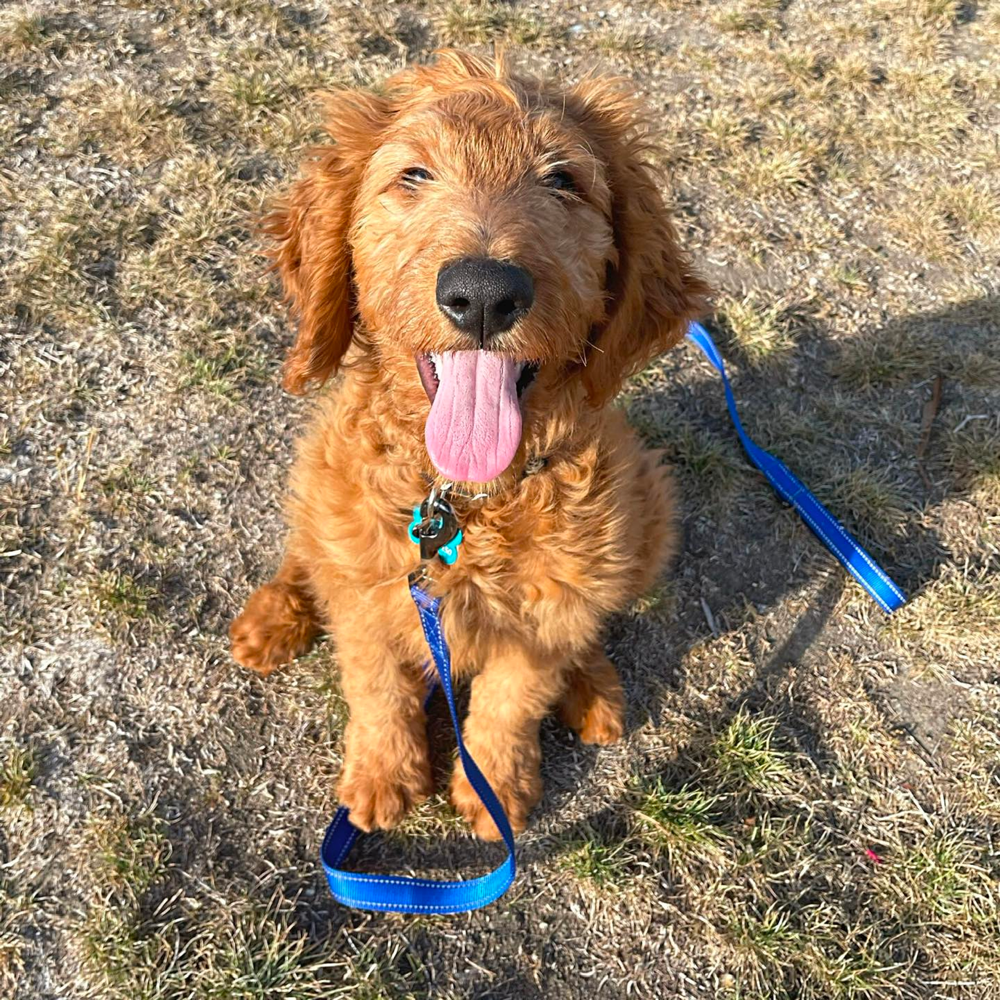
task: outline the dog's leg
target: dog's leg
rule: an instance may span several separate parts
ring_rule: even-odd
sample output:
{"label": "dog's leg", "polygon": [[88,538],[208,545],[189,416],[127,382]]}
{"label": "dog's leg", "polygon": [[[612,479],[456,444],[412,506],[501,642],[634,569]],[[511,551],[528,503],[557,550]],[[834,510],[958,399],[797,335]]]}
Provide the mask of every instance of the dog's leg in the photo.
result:
{"label": "dog's leg", "polygon": [[607,745],[620,738],[624,730],[624,696],[617,671],[599,645],[595,644],[589,651],[573,663],[567,678],[567,685],[559,705],[559,716],[566,725],[576,731],[583,742]]}
{"label": "dog's leg", "polygon": [[359,619],[352,629],[338,629],[336,637],[342,687],[351,715],[345,734],[345,757],[338,788],[339,801],[349,808],[351,822],[362,829],[389,828],[398,823],[412,806],[426,798],[433,790],[426,735],[426,722],[423,704],[427,689],[418,666],[402,664],[394,652],[376,635],[369,622]]}
{"label": "dog's leg", "polygon": [[301,568],[292,555],[286,554],[283,564],[273,579],[256,590],[249,598],[242,613],[231,625],[229,631],[233,658],[243,666],[265,675],[308,650],[321,628],[314,600],[307,587]]}
{"label": "dog's leg", "polygon": [[[464,728],[466,746],[495,791],[515,832],[525,829],[529,812],[541,797],[539,727],[542,720],[552,709],[563,687],[564,663],[556,659],[537,656],[523,646],[513,645],[493,652],[486,660],[486,666],[472,681],[469,713]],[[458,811],[469,821],[477,835],[488,840],[500,839],[499,831],[480,801],[458,761],[451,785],[451,797]]]}

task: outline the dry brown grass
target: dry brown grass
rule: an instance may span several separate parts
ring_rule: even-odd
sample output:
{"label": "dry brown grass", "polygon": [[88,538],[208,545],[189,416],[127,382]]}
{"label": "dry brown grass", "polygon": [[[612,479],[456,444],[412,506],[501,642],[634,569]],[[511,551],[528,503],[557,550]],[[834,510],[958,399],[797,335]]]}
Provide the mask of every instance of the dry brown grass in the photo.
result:
{"label": "dry brown grass", "polygon": [[[369,998],[655,996],[741,998],[987,998],[1000,980],[996,646],[1000,630],[1000,180],[995,169],[1000,14],[989,5],[937,0],[850,0],[846,3],[668,0],[630,5],[552,3],[208,0],[103,4],[51,1],[0,10],[0,653],[0,993],[22,1000],[54,996],[163,1000],[343,996]],[[681,347],[635,379],[622,402],[643,434],[676,464],[685,532],[677,570],[608,630],[629,693],[629,734],[619,746],[592,752],[552,725],[545,730],[547,798],[522,841],[522,873],[504,902],[464,919],[372,917],[334,907],[317,872],[316,847],[333,802],[344,716],[329,642],[265,684],[234,671],[223,638],[230,617],[278,559],[284,472],[304,408],[276,388],[286,322],[253,237],[258,214],[317,133],[309,92],[328,85],[372,84],[441,43],[514,46],[528,67],[575,78],[599,65],[634,78],[658,115],[666,145],[660,164],[683,238],[719,289],[714,319],[747,429],[811,484],[912,593],[909,605],[887,621],[749,467],[729,427],[717,378],[691,347]],[[450,875],[481,870],[488,858],[438,795],[393,836],[366,842],[359,866]],[[918,463],[922,409],[939,374],[943,397]],[[452,749],[439,705],[432,725],[442,777]]]}

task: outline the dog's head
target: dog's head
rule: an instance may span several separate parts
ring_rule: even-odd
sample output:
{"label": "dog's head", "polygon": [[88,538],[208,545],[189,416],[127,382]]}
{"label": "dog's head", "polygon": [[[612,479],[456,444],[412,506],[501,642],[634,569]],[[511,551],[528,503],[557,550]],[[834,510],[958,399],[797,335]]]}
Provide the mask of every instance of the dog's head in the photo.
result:
{"label": "dog's head", "polygon": [[401,413],[425,413],[428,456],[443,475],[457,481],[490,482],[510,465],[518,451],[523,421],[541,420],[569,393],[600,407],[618,391],[624,378],[682,337],[688,320],[703,310],[706,289],[679,248],[650,167],[636,101],[616,82],[593,78],[566,90],[510,74],[503,66],[455,52],[443,52],[433,66],[411,69],[390,80],[383,96],[344,90],[327,96],[327,127],[335,145],[318,149],[303,176],[268,219],[267,230],[277,238],[276,264],[299,320],[298,336],[285,366],[285,387],[296,393],[331,376],[356,336],[384,375]]}

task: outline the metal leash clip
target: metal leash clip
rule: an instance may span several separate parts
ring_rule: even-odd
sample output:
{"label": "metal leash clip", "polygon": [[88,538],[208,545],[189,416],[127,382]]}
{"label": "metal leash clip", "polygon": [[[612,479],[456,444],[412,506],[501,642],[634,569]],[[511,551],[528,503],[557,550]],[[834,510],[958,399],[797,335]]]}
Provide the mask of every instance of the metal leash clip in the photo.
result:
{"label": "metal leash clip", "polygon": [[431,562],[437,556],[448,567],[456,562],[463,537],[455,511],[444,495],[451,484],[447,483],[440,488],[432,487],[429,496],[418,506],[413,509],[413,518],[408,529],[410,540],[420,546],[420,558],[423,563]]}

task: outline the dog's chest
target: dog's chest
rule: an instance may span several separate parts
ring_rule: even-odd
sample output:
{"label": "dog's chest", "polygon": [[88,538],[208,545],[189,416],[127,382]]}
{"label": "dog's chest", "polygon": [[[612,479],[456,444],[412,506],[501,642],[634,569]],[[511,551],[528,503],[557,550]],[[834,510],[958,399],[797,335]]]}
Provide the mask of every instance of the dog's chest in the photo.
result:
{"label": "dog's chest", "polygon": [[471,516],[463,520],[463,540],[454,566],[433,573],[452,606],[463,610],[452,618],[451,629],[472,633],[528,633],[548,646],[574,645],[577,639],[594,632],[605,614],[628,603],[629,565],[618,539],[605,518],[590,518],[580,511],[539,512],[530,508],[521,511],[512,508],[501,517]]}

